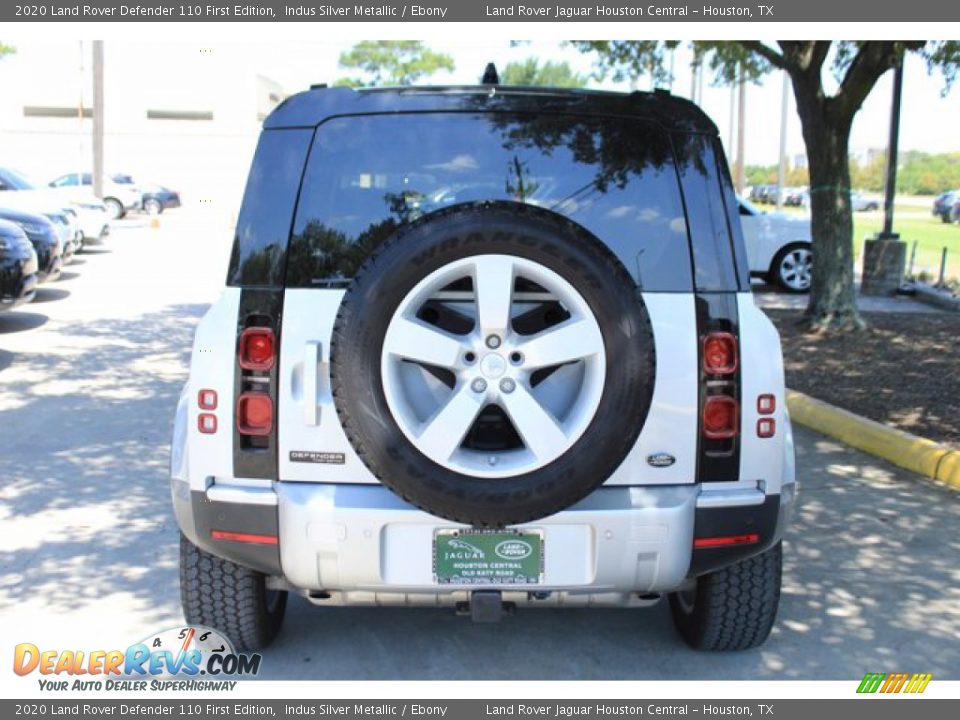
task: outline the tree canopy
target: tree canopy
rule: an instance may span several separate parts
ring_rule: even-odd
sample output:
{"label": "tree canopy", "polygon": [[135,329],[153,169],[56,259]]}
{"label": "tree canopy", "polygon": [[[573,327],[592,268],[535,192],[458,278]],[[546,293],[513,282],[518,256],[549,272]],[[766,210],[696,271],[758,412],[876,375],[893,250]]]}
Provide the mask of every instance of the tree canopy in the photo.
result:
{"label": "tree canopy", "polygon": [[501,84],[507,85],[573,88],[582,88],[587,85],[589,78],[573,71],[566,61],[548,61],[542,64],[535,58],[531,57],[519,62],[512,62],[506,65],[500,75]]}
{"label": "tree canopy", "polygon": [[441,70],[453,71],[455,67],[453,58],[449,55],[433,51],[419,41],[362,41],[340,55],[338,64],[343,68],[353,71],[359,71],[361,75],[342,78],[335,83],[338,86],[354,87],[393,86],[410,85]]}
{"label": "tree canopy", "polygon": [[[930,70],[939,69],[945,78],[945,92],[951,86],[960,67],[960,41],[790,41],[770,44],[758,41],[700,41],[692,43],[694,62],[712,69],[716,83],[730,83],[737,79],[756,80],[776,67],[786,72],[790,78],[808,157],[811,189],[811,217],[815,263],[807,315],[814,329],[844,330],[864,327],[857,308],[854,286],[853,222],[850,201],[851,181],[848,146],[853,119],[879,78],[888,70],[900,64],[907,52],[923,56]],[[670,78],[665,63],[671,50],[677,46],[677,41],[576,41],[572,44],[583,52],[594,53],[598,74],[612,73],[615,79],[633,79],[651,74],[658,83]],[[832,74],[834,82],[824,82],[827,72]]]}

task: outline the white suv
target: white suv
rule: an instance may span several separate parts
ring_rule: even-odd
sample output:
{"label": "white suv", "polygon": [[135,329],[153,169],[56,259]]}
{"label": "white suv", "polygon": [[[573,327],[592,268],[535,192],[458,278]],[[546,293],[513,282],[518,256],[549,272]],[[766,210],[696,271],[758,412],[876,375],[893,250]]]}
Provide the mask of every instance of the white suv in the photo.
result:
{"label": "white suv", "polygon": [[794,459],[778,334],[753,302],[736,201],[714,124],[694,105],[664,93],[621,94],[482,87],[395,90],[317,89],[289,98],[266,120],[248,180],[223,294],[198,325],[188,383],[178,404],[172,451],[172,498],[181,533],[181,592],[187,621],[215,627],[244,649],[266,645],[280,630],[288,592],[298,593],[315,605],[450,605],[481,621],[498,619],[504,607],[644,607],[667,595],[680,636],[699,649],[736,650],[761,644],[773,625],[780,593],[782,534],[795,493]]}

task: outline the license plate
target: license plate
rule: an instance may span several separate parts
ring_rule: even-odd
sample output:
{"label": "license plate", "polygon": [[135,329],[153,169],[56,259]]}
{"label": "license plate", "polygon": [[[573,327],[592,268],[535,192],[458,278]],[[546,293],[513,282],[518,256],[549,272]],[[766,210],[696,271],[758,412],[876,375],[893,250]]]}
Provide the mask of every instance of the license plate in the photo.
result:
{"label": "license plate", "polygon": [[440,529],[435,531],[433,564],[435,581],[440,584],[485,585],[537,584],[542,583],[544,548],[542,531],[536,530],[513,531],[460,529]]}

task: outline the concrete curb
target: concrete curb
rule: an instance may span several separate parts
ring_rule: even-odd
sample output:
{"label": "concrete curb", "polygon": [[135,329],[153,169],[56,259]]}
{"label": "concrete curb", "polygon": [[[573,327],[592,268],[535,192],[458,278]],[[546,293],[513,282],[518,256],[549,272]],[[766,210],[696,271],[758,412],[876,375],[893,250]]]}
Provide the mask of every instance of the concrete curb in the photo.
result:
{"label": "concrete curb", "polygon": [[956,311],[960,311],[960,296],[955,295],[947,291],[942,290],[920,283],[914,283],[915,294],[914,298],[919,301],[937,307],[948,310]]}
{"label": "concrete curb", "polygon": [[936,442],[878,423],[793,390],[787,390],[787,405],[793,421],[839,440],[846,444],[886,460],[898,466],[932,479],[939,480],[960,491],[960,452]]}

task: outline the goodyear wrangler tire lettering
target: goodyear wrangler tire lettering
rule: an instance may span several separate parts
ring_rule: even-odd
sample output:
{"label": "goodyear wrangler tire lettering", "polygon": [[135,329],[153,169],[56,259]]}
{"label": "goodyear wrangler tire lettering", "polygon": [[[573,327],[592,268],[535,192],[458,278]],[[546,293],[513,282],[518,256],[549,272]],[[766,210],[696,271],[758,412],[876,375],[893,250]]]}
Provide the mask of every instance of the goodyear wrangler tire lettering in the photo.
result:
{"label": "goodyear wrangler tire lettering", "polygon": [[360,458],[382,483],[416,506],[441,517],[477,526],[498,527],[537,519],[562,510],[586,496],[614,472],[635,443],[650,407],[655,369],[654,347],[647,311],[631,277],[612,253],[582,227],[552,212],[518,203],[488,202],[459,205],[429,215],[397,231],[370,256],[347,289],[336,320],[331,347],[331,378],[335,405],[346,435]]}

